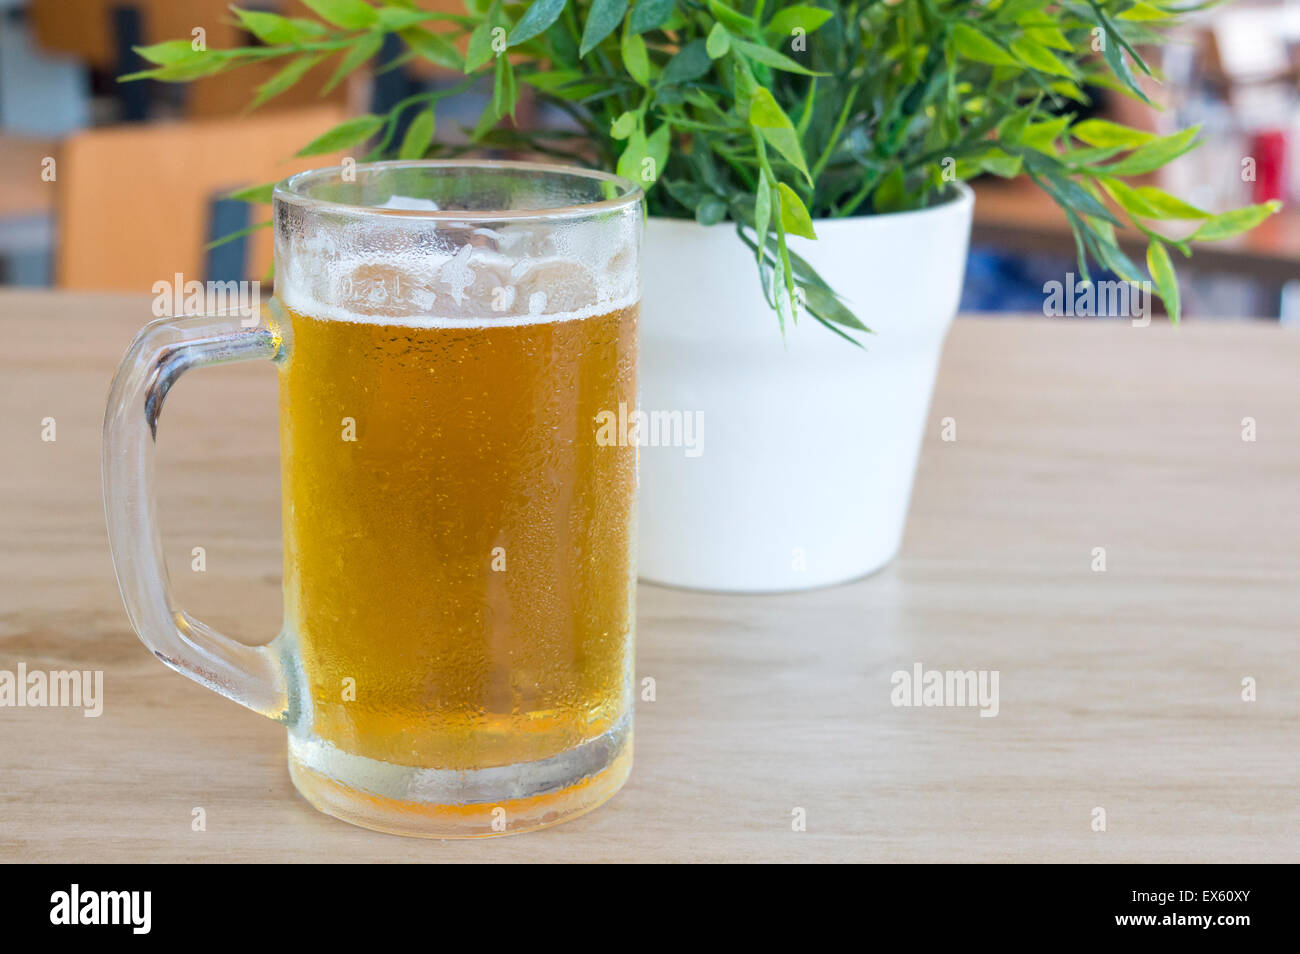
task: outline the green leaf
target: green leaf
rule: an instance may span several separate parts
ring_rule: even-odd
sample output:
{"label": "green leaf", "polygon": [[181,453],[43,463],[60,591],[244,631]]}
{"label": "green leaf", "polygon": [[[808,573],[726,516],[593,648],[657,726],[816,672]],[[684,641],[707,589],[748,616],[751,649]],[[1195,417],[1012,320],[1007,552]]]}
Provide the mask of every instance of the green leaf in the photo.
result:
{"label": "green leaf", "polygon": [[[787,249],[785,255],[792,266],[793,275],[803,289],[808,310],[826,327],[855,345],[861,345],[835,325],[870,334],[870,329],[845,307],[830,287],[805,260],[795,253]],[[771,242],[752,242],[743,229],[738,228],[737,233],[740,239],[755,252],[760,262],[760,272],[765,258],[772,258]],[[765,285],[764,294],[772,301]]]}
{"label": "green leaf", "polygon": [[762,250],[765,246],[771,220],[771,196],[772,190],[770,185],[765,177],[761,177],[755,191],[754,215],[756,232],[758,239],[759,252],[758,256],[761,262],[763,255]]}
{"label": "green leaf", "polygon": [[656,183],[662,174],[667,163],[671,139],[671,127],[667,122],[659,126],[647,139],[647,158],[652,160],[652,164],[647,168],[643,166],[640,182],[647,191]]}
{"label": "green leaf", "polygon": [[1018,145],[1029,124],[1039,109],[1039,102],[1037,99],[1032,102],[1006,116],[997,123],[996,131],[997,140],[1004,145]]}
{"label": "green leaf", "polygon": [[895,166],[883,179],[873,193],[873,206],[878,213],[886,213],[901,210],[905,194],[905,176],[901,166]]}
{"label": "green leaf", "polygon": [[468,42],[464,66],[464,73],[469,74],[474,73],[488,63],[493,57],[491,32],[493,28],[489,21],[484,20],[472,31]]}
{"label": "green leaf", "polygon": [[204,245],[204,250],[210,250],[225,245],[254,233],[273,224],[271,220],[266,220],[224,235]]}
{"label": "green leaf", "polygon": [[610,133],[611,137],[617,140],[626,140],[632,133],[637,126],[640,116],[638,112],[629,110],[622,113],[612,122]]}
{"label": "green leaf", "polygon": [[574,70],[561,70],[530,73],[522,77],[523,82],[552,95],[562,95],[559,91],[564,86],[583,80],[587,74]]}
{"label": "green leaf", "polygon": [[1091,222],[1093,229],[1091,236],[1086,236],[1100,262],[1123,280],[1136,283],[1142,281],[1142,275],[1137,267],[1122,250],[1118,244],[1114,227],[1108,222],[1098,222]]}
{"label": "green leaf", "polygon": [[398,32],[427,20],[438,17],[428,11],[417,8],[408,9],[390,5],[383,5],[377,9],[378,19],[378,29],[387,32]]}
{"label": "green leaf", "polygon": [[1216,241],[1232,237],[1255,228],[1266,219],[1281,209],[1282,205],[1278,200],[1241,208],[1213,216],[1201,225],[1190,237],[1190,241]]}
{"label": "green leaf", "polygon": [[1153,186],[1131,187],[1120,179],[1104,178],[1100,181],[1109,194],[1132,216],[1155,219],[1203,219],[1211,217],[1209,213],[1193,206]]}
{"label": "green leaf", "polygon": [[1120,179],[1108,178],[1103,178],[1099,180],[1106,191],[1124,210],[1134,217],[1157,218],[1157,213],[1142,198],[1139,194]]}
{"label": "green leaf", "polygon": [[650,86],[650,66],[647,48],[642,37],[625,29],[621,42],[621,51],[625,68],[630,76],[641,86],[646,87]]}
{"label": "green leaf", "polygon": [[1174,17],[1181,11],[1177,10],[1162,10],[1152,4],[1143,2],[1136,2],[1128,9],[1118,14],[1117,19],[1126,20],[1135,22],[1168,20]]}
{"label": "green leaf", "polygon": [[665,22],[673,11],[674,5],[674,0],[637,0],[628,19],[628,28],[634,35],[660,28]]}
{"label": "green leaf", "polygon": [[579,55],[584,56],[597,46],[619,26],[627,10],[629,0],[593,0],[582,34]]}
{"label": "green leaf", "polygon": [[353,46],[349,49],[336,70],[321,91],[321,95],[326,95],[331,91],[349,75],[379,52],[383,44],[383,35],[379,33],[371,33],[364,36]]}
{"label": "green leaf", "polygon": [[680,179],[661,177],[660,181],[672,198],[686,208],[695,208],[706,199],[707,195],[704,187],[699,184]]}
{"label": "green leaf", "polygon": [[743,35],[754,35],[757,31],[757,24],[752,18],[742,14],[720,0],[708,0],[707,6],[716,20],[724,24],[733,32]]}
{"label": "green leaf", "polygon": [[1058,95],[1072,100],[1086,106],[1091,105],[1092,100],[1080,87],[1077,83],[1071,80],[1059,79],[1049,83],[1049,89]]}
{"label": "green leaf", "polygon": [[[1087,0],[1095,15],[1098,23],[1102,26],[1108,38],[1113,39],[1120,49],[1127,53],[1143,72],[1149,76],[1153,75],[1152,71],[1132,44],[1110,19],[1098,0]],[[1107,42],[1103,50],[1109,50],[1113,48],[1114,44]]]}
{"label": "green leaf", "polygon": [[301,157],[317,155],[341,150],[365,141],[374,136],[382,127],[385,121],[383,117],[368,114],[346,120],[315,139],[296,154]]}
{"label": "green leaf", "polygon": [[487,108],[482,110],[478,120],[470,135],[471,142],[478,143],[484,140],[492,131],[501,119],[501,115],[496,111],[495,102]]}
{"label": "green leaf", "polygon": [[735,94],[734,114],[748,118],[753,92],[758,87],[747,61],[742,57],[732,58],[732,77]]}
{"label": "green leaf", "polygon": [[1195,126],[1164,137],[1154,139],[1136,149],[1126,157],[1107,166],[1097,168],[1096,172],[1110,176],[1130,176],[1141,175],[1155,171],[1174,159],[1196,147],[1196,137],[1200,130],[1200,126]]}
{"label": "green leaf", "polygon": [[704,39],[695,39],[683,46],[666,64],[660,79],[661,85],[673,85],[692,81],[698,79],[708,73],[712,64]]}
{"label": "green leaf", "polygon": [[976,29],[963,23],[954,26],[950,35],[954,51],[965,59],[993,65],[1018,66],[1022,64],[1017,59],[995,42]]}
{"label": "green leaf", "polygon": [[233,10],[240,21],[241,26],[263,43],[270,46],[293,44],[326,33],[323,26],[311,20],[284,17],[277,14],[262,11],[246,10],[232,6]]}
{"label": "green leaf", "polygon": [[1097,198],[1076,182],[1062,175],[1048,172],[1046,177],[1055,191],[1055,197],[1072,209],[1085,215],[1105,221],[1113,225],[1119,225],[1118,221],[1110,211]]}
{"label": "green leaf", "polygon": [[445,35],[417,26],[402,29],[398,35],[404,40],[409,48],[425,60],[451,70],[463,71],[465,67],[464,57],[453,43]]}
{"label": "green leaf", "polygon": [[566,0],[532,0],[523,16],[509,33],[508,42],[509,46],[517,46],[530,40],[546,31],[559,17],[565,6]]}
{"label": "green leaf", "polygon": [[277,182],[274,181],[234,191],[228,194],[227,198],[250,203],[263,204],[270,204],[273,200],[273,191]]}
{"label": "green leaf", "polygon": [[863,347],[859,341],[840,330],[837,326],[844,326],[865,333],[871,333],[870,329],[865,325],[829,290],[814,286],[803,285],[807,310],[826,328],[857,347]]}
{"label": "green leaf", "polygon": [[727,213],[727,206],[723,201],[715,196],[708,196],[699,201],[695,208],[695,220],[701,224],[708,226],[715,225],[722,221]]}
{"label": "green leaf", "polygon": [[323,53],[297,57],[258,87],[257,94],[249,109],[254,109],[295,85],[308,72],[324,58]]}
{"label": "green leaf", "polygon": [[780,216],[783,229],[787,232],[810,239],[816,239],[809,213],[799,196],[788,186],[784,183],[778,183],[777,187],[780,204]]}
{"label": "green leaf", "polygon": [[325,21],[335,26],[348,30],[360,30],[369,28],[377,22],[378,17],[376,9],[361,0],[302,0],[302,2]]}
{"label": "green leaf", "polygon": [[1140,146],[1156,138],[1154,134],[1101,119],[1088,119],[1074,125],[1070,131],[1072,136],[1089,145],[1099,147],[1115,147],[1132,148]]}
{"label": "green leaf", "polygon": [[[1110,68],[1121,88],[1144,103],[1150,104],[1150,99],[1138,83],[1125,57],[1125,45],[1119,33],[1097,4],[1090,3],[1104,31],[1102,50],[1104,60]],[[1139,63],[1145,71],[1145,64],[1138,60]]]}
{"label": "green leaf", "polygon": [[707,37],[706,44],[706,49],[710,58],[716,60],[726,55],[730,48],[730,36],[726,28],[721,22],[714,24]]}
{"label": "green leaf", "polygon": [[556,71],[558,72],[532,73],[519,77],[522,81],[556,98],[577,101],[583,100],[603,90],[605,86],[598,82],[584,79],[585,74],[574,71]]}
{"label": "green leaf", "polygon": [[[468,74],[476,72],[489,62],[500,51],[493,48],[496,30],[504,30],[499,3],[494,3],[488,13],[471,32],[468,42],[464,70]],[[508,40],[503,34],[497,34]]]}
{"label": "green leaf", "polygon": [[1210,213],[1191,205],[1176,197],[1154,186],[1139,186],[1134,190],[1146,205],[1157,213],[1154,217],[1165,219],[1193,219],[1210,217]]}
{"label": "green leaf", "polygon": [[754,89],[749,110],[748,121],[772,147],[801,172],[811,186],[812,181],[798,137],[788,116],[781,108],[767,88],[759,86]]}
{"label": "green leaf", "polygon": [[1067,53],[1075,53],[1075,47],[1057,26],[1034,26],[1026,29],[1024,35],[1048,48]]}
{"label": "green leaf", "polygon": [[789,38],[793,36],[795,30],[802,30],[807,34],[814,32],[834,15],[833,11],[806,5],[795,5],[779,9],[764,28],[765,32]]}
{"label": "green leaf", "polygon": [[214,51],[210,51],[201,57],[156,68],[129,74],[118,77],[118,82],[126,82],[144,79],[151,79],[156,81],[177,83],[188,82],[217,73],[230,63],[230,60]]}
{"label": "green leaf", "polygon": [[146,60],[152,63],[164,66],[171,66],[196,60],[211,55],[205,50],[196,50],[190,40],[171,40],[147,46],[138,46],[132,47],[133,51]]}
{"label": "green leaf", "polygon": [[1114,225],[1120,224],[1113,214],[1087,189],[1067,176],[1058,164],[1035,153],[1026,153],[1024,157],[1026,166],[1031,174],[1039,177],[1039,182],[1062,207],[1082,215],[1102,220]]}
{"label": "green leaf", "polygon": [[[579,37],[574,35],[570,28],[573,24],[562,17],[544,33],[547,50],[546,57],[535,64],[540,68],[555,70],[574,70],[580,67]],[[576,11],[573,16],[576,20]]]}
{"label": "green leaf", "polygon": [[794,60],[768,47],[742,40],[733,37],[731,41],[731,47],[753,60],[779,70],[810,76],[825,75],[811,71]]}
{"label": "green leaf", "polygon": [[1090,283],[1091,279],[1089,271],[1088,252],[1083,237],[1086,231],[1086,227],[1082,219],[1066,206],[1063,210],[1069,223],[1074,241],[1079,272],[1083,282]]}
{"label": "green leaf", "polygon": [[398,153],[398,159],[415,159],[422,158],[427,151],[432,142],[435,131],[436,119],[433,108],[420,112],[412,121],[405,134]]}
{"label": "green leaf", "polygon": [[[1083,167],[1092,166],[1112,158],[1126,150],[1121,147],[1096,148],[1092,147],[1077,147],[1069,146],[1058,155],[1061,161],[1073,166]],[[1089,168],[1079,170],[1091,174],[1093,170]]]}
{"label": "green leaf", "polygon": [[991,149],[976,158],[976,162],[980,170],[1005,178],[1015,178],[1021,174],[1023,163],[1022,157],[1015,155],[1011,155],[999,149]]}
{"label": "green leaf", "polygon": [[1000,0],[989,5],[993,12],[993,20],[1021,24],[1033,20],[1041,19],[1046,0]]}
{"label": "green leaf", "polygon": [[1049,155],[1055,155],[1055,143],[1066,130],[1072,118],[1071,116],[1062,116],[1046,121],[1029,124],[1024,130],[1020,138],[1020,144]]}
{"label": "green leaf", "polygon": [[1148,246],[1146,257],[1148,268],[1159,295],[1164,303],[1172,323],[1177,324],[1180,318],[1180,293],[1176,275],[1167,250],[1161,241],[1153,237]]}
{"label": "green leaf", "polygon": [[627,143],[619,158],[616,168],[617,174],[636,183],[640,183],[642,175],[642,163],[648,154],[647,138],[643,127],[638,125],[627,139]]}
{"label": "green leaf", "polygon": [[515,113],[515,108],[517,97],[517,87],[512,66],[508,56],[499,56],[496,61],[492,107],[498,119],[508,114],[513,118]]}
{"label": "green leaf", "polygon": [[1021,61],[1037,71],[1069,78],[1075,73],[1068,67],[1045,46],[1024,35],[1011,40],[1010,52]]}

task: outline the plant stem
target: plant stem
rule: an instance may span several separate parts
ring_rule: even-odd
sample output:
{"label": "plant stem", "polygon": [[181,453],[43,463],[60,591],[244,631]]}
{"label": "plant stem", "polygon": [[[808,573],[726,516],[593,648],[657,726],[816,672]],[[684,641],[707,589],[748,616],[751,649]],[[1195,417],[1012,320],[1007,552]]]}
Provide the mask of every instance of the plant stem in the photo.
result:
{"label": "plant stem", "polygon": [[834,127],[825,148],[811,170],[811,177],[815,183],[830,159],[842,133],[858,91],[858,87],[854,86],[844,101]]}

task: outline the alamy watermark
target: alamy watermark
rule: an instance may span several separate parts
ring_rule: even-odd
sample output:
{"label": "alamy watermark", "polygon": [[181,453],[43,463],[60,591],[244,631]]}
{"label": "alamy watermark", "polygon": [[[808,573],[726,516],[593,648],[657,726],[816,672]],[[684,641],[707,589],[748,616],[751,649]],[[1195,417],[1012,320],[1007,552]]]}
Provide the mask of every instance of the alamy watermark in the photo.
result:
{"label": "alamy watermark", "polygon": [[185,281],[182,273],[175,273],[172,280],[159,280],[151,287],[155,296],[152,307],[154,317],[172,317],[184,315],[230,315],[240,317],[242,327],[254,327],[260,322],[261,312],[260,281]]}
{"label": "alamy watermark", "polygon": [[130,926],[134,934],[149,934],[151,929],[151,890],[100,891],[82,890],[80,884],[72,883],[68,891],[56,891],[51,896],[50,924],[61,926],[89,925],[93,926],[114,925]]}
{"label": "alamy watermark", "polygon": [[1077,281],[1074,272],[1066,272],[1064,282],[1052,280],[1043,284],[1044,295],[1043,314],[1048,317],[1128,317],[1135,327],[1144,327],[1150,324],[1153,292],[1151,283],[1119,280]]}
{"label": "alamy watermark", "polygon": [[28,670],[26,664],[19,662],[16,671],[0,670],[0,707],[49,707],[82,708],[84,717],[99,717],[103,710],[103,671]]}
{"label": "alamy watermark", "polygon": [[997,717],[999,710],[999,688],[1000,670],[965,671],[957,670],[925,670],[921,662],[916,662],[911,671],[903,670],[895,671],[891,677],[891,703],[896,707],[979,707],[981,718]]}
{"label": "alamy watermark", "polygon": [[629,410],[625,402],[620,402],[617,411],[603,410],[596,415],[597,430],[596,439],[599,446],[682,447],[686,458],[699,458],[703,452],[704,411],[659,410],[645,411],[638,409]]}

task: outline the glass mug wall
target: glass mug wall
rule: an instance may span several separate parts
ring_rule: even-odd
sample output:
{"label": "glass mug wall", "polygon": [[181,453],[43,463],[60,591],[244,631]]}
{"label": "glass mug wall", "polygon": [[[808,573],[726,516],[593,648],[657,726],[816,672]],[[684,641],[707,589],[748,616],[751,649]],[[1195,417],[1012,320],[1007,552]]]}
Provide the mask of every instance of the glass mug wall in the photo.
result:
{"label": "glass mug wall", "polygon": [[[129,350],[110,394],[104,440],[104,494],[114,561],[127,610],[143,642],[169,666],[288,726],[290,773],[299,791],[319,809],[359,825],[397,833],[443,837],[483,835],[542,827],[593,808],[615,793],[631,770],[636,447],[598,440],[600,412],[635,406],[641,194],[634,184],[606,174],[537,164],[469,161],[382,163],[301,173],[278,185],[274,197],[276,292],[261,326],[241,328],[239,318],[165,318],[146,327]],[[248,647],[221,635],[175,606],[168,585],[153,502],[153,453],[161,402],[176,377],[193,366],[266,358],[279,365],[285,610],[283,632],[266,647]]]}

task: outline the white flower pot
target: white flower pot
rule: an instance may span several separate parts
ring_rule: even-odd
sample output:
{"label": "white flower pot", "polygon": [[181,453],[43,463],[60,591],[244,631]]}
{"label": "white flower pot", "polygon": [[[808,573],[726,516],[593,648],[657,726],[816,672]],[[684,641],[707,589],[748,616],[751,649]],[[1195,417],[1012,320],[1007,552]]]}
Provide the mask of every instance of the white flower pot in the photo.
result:
{"label": "white flower pot", "polygon": [[[891,560],[899,548],[941,348],[958,305],[968,245],[974,195],[962,185],[955,200],[921,211],[815,222],[818,240],[791,239],[791,249],[811,263],[875,334],[866,338],[866,350],[855,348],[806,315],[783,337],[759,287],[752,254],[727,223],[707,228],[691,221],[650,218],[643,248],[640,399],[643,412],[684,412],[703,424],[694,446],[642,446],[640,457],[639,563],[641,579],[680,587],[741,593],[796,590],[846,581],[875,571]],[[658,443],[675,443],[664,426]]]}

